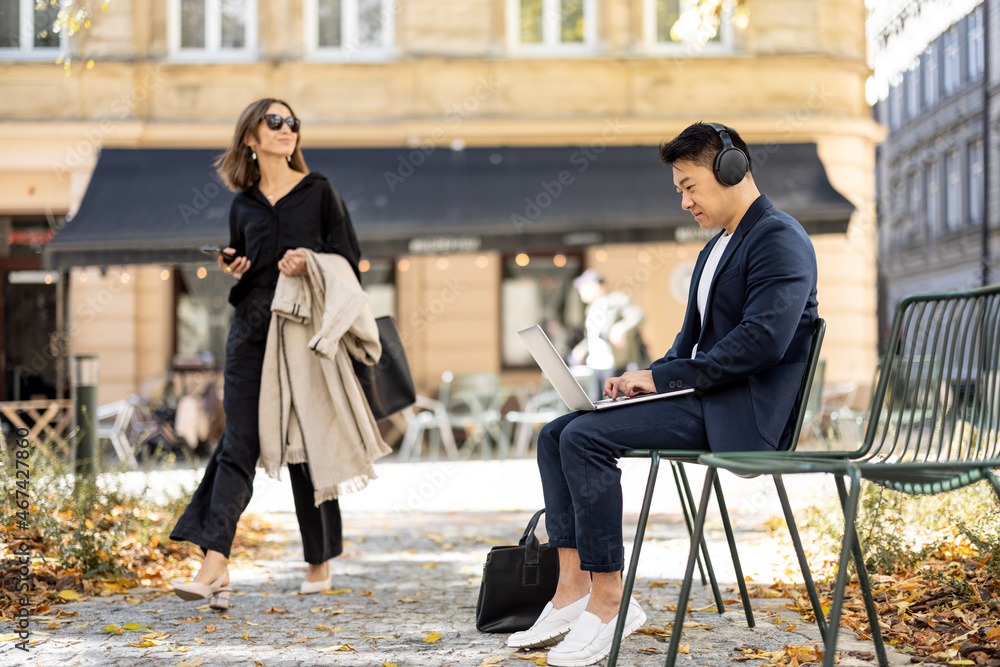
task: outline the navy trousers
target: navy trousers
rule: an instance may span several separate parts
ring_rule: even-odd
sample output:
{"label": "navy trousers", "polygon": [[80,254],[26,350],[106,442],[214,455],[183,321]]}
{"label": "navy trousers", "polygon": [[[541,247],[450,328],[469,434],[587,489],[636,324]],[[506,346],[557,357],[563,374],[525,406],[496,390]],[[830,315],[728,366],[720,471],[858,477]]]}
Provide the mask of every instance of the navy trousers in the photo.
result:
{"label": "navy trousers", "polygon": [[594,412],[576,412],[563,415],[544,426],[538,440],[537,457],[543,488],[546,524],[550,547],[577,548],[582,570],[593,572],[619,572],[624,566],[621,472],[616,462],[626,449],[708,450],[701,397],[685,395]]}
{"label": "navy trousers", "polygon": [[[171,539],[191,541],[203,549],[217,551],[229,557],[238,522],[252,495],[252,486],[259,454],[258,412],[262,368],[270,319],[270,305],[274,291],[255,287],[239,304],[234,312],[226,348],[224,404],[226,423],[224,432],[210,458],[203,478],[191,501],[170,535]],[[313,485],[306,463],[288,466],[305,559],[310,564],[320,564],[342,553],[342,524],[338,501],[334,499],[315,507]]]}

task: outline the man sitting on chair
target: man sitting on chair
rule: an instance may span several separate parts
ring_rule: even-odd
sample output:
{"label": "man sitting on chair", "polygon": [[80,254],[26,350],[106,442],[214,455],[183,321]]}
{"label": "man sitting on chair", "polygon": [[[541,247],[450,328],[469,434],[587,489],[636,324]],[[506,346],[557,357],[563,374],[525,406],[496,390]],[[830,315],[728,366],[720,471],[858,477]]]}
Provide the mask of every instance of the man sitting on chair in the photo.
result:
{"label": "man sitting on chair", "polygon": [[[717,451],[781,449],[791,438],[793,412],[817,320],[815,251],[807,234],[796,220],[775,208],[754,184],[747,145],[733,129],[712,123],[695,123],[660,148],[660,160],[672,166],[673,181],[683,206],[704,229],[722,229],[701,251],[694,269],[683,326],[669,351],[647,368],[607,379],[603,393],[612,398],[692,387],[696,393],[602,411],[569,413],[546,424],[539,437],[537,454],[544,495],[549,545],[558,548],[560,572],[556,594],[530,629],[510,635],[507,645],[518,648],[554,645],[547,656],[549,666],[579,666],[593,664],[609,653],[623,591],[622,494],[617,459],[626,449],[698,450]],[[624,634],[636,631],[645,621],[645,614],[633,598],[629,604]]]}

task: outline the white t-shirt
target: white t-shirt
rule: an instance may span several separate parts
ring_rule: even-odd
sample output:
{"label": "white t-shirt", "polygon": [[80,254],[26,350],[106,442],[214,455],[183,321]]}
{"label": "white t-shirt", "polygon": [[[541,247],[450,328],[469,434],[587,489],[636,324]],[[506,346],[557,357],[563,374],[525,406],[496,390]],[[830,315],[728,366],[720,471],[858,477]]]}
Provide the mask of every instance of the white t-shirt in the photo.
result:
{"label": "white t-shirt", "polygon": [[[723,254],[732,236],[731,234],[725,234],[718,239],[710,252],[700,278],[697,293],[697,305],[700,318],[703,324],[712,282]],[[691,357],[696,357],[698,347],[697,343],[693,346]]]}

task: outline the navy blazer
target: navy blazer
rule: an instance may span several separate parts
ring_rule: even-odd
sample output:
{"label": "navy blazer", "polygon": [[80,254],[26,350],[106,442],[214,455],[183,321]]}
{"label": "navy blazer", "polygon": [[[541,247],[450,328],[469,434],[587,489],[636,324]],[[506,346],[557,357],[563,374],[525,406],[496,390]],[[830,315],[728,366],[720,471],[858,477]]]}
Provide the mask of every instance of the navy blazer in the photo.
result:
{"label": "navy blazer", "polygon": [[[699,254],[692,278],[684,324],[668,353],[650,365],[657,391],[693,387],[701,392],[708,443],[711,451],[772,450],[784,447],[791,437],[793,413],[818,318],[817,268],[814,248],[805,230],[794,218],[774,208],[767,197],[761,194],[743,216],[721,258],[711,286],[703,323],[697,309],[697,288],[708,254],[723,232],[712,239]],[[696,342],[699,348],[694,359],[690,356]]]}

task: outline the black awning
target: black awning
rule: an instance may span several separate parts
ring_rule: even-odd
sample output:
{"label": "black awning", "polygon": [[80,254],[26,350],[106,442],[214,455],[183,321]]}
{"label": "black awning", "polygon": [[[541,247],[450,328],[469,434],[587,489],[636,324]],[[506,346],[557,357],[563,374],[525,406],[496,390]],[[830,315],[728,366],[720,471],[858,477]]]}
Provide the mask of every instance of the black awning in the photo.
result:
{"label": "black awning", "polygon": [[[428,252],[455,252],[491,249],[556,251],[570,247],[600,243],[663,241],[684,237],[677,229],[698,230],[690,215],[682,210],[667,167],[659,163],[655,146],[631,146],[596,149],[588,147],[472,148],[317,149],[304,151],[310,169],[325,174],[341,193],[353,217],[365,256],[380,256]],[[53,267],[87,265],[205,261],[199,246],[225,244],[228,239],[228,210],[232,195],[219,181],[212,166],[218,150],[108,149],[102,151],[79,211],[46,247],[46,263]],[[814,144],[751,146],[758,186],[777,207],[797,218],[811,234],[844,232],[855,207],[831,186]]]}

